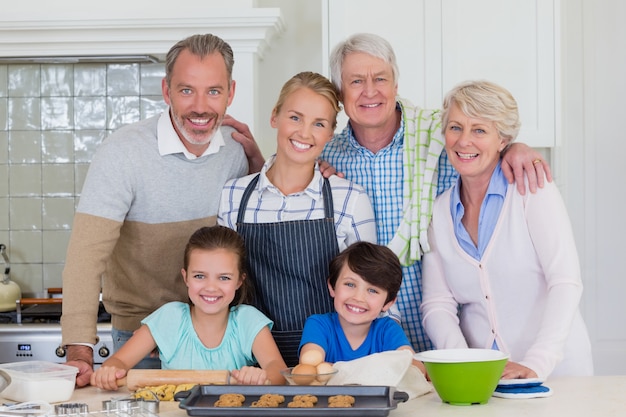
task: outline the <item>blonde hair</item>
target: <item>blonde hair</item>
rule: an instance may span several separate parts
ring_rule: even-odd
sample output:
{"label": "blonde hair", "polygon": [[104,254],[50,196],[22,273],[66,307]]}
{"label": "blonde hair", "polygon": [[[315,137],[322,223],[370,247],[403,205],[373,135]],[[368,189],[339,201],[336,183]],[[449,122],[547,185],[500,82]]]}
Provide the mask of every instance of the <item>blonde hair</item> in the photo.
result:
{"label": "blonde hair", "polygon": [[521,125],[519,117],[517,102],[508,90],[494,83],[482,80],[470,81],[460,83],[448,92],[443,100],[442,123],[442,129],[444,133],[448,123],[450,107],[455,102],[466,116],[487,120],[494,123],[501,139],[505,141],[507,147],[515,140],[519,132]]}
{"label": "blonde hair", "polygon": [[301,88],[307,88],[324,97],[332,106],[335,112],[332,122],[332,128],[334,129],[337,123],[336,116],[341,109],[338,93],[334,85],[324,76],[314,72],[300,72],[288,80],[283,86],[281,90],[276,104],[272,113],[275,115],[279,113],[284,103],[289,95]]}

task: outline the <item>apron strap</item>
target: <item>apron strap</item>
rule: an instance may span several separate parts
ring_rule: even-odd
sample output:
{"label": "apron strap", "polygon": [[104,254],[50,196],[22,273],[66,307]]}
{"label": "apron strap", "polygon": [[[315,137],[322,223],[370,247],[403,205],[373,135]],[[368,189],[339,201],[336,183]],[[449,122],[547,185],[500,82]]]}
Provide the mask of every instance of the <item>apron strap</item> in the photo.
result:
{"label": "apron strap", "polygon": [[237,224],[243,223],[245,215],[246,208],[251,194],[255,188],[257,183],[258,183],[260,174],[257,174],[251,181],[245,190],[241,200],[237,217]]}
{"label": "apron strap", "polygon": [[[260,174],[257,174],[251,181],[245,190],[242,196],[237,217],[237,223],[243,223],[248,202],[252,192],[253,192],[259,180]],[[324,184],[322,188],[322,193],[324,200],[324,206],[325,218],[334,218],[334,206],[331,186],[328,178],[324,178]]]}
{"label": "apron strap", "polygon": [[332,193],[331,187],[328,178],[324,178],[324,184],[322,190],[324,200],[325,214],[325,218],[334,218],[334,209]]}

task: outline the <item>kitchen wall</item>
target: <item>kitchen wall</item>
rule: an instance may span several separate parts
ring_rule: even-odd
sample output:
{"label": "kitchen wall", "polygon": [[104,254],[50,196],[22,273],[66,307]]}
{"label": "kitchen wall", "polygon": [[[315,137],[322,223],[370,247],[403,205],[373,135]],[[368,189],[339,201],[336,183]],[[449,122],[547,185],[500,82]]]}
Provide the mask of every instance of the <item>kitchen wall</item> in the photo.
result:
{"label": "kitchen wall", "polygon": [[[271,112],[275,104],[282,85],[292,76],[301,71],[315,71],[328,76],[324,45],[327,40],[327,34],[325,30],[323,16],[327,9],[326,2],[331,0],[257,0],[256,4],[260,7],[279,7],[285,24],[285,33],[276,39],[267,51],[259,68],[258,76],[259,100],[254,129],[255,138],[265,156],[269,156],[276,152],[276,133],[269,123]],[[290,59],[284,59],[288,55]]]}
{"label": "kitchen wall", "polygon": [[562,118],[563,143],[556,151],[555,164],[574,229],[585,287],[581,308],[591,335],[596,371],[602,374],[626,374],[626,326],[622,323],[626,313],[624,298],[626,294],[626,266],[623,261],[623,237],[626,233],[626,217],[623,212],[626,202],[626,195],[622,189],[626,143],[620,121],[624,118],[626,90],[626,29],[623,23],[626,19],[626,2],[619,0],[562,0],[563,14],[562,96],[563,110]]}
{"label": "kitchen wall", "polygon": [[[164,108],[160,87],[163,72],[162,64],[134,64],[122,65],[101,63],[65,65],[0,65],[0,242],[6,243],[12,264],[11,276],[27,294],[62,285],[61,275],[74,212],[88,165],[98,144],[116,127],[144,118]],[[281,86],[291,75],[304,70],[322,71],[323,28],[321,22],[323,1],[291,0],[231,0],[226,6],[219,0],[183,0],[155,8],[149,0],[117,0],[96,4],[75,0],[58,0],[52,9],[46,0],[32,0],[29,4],[19,3],[0,14],[0,49],[10,51],[14,43],[46,53],[72,55],[73,50],[100,51],[108,47],[97,31],[90,31],[85,38],[76,37],[66,42],[68,51],[62,50],[67,34],[91,21],[104,27],[120,25],[123,29],[113,33],[108,29],[101,31],[115,37],[108,43],[118,45],[121,53],[136,45],[144,45],[162,57],[174,42],[192,33],[213,32],[230,41],[235,53],[234,77],[237,82],[236,98],[229,111],[252,127],[266,156],[275,151],[275,134],[269,125],[269,116]],[[247,14],[254,7],[280,11],[282,18],[269,24],[271,13]],[[268,40],[261,30],[273,31],[272,24],[280,33]],[[39,44],[32,39],[40,36],[40,26],[50,28]],[[236,16],[220,23],[215,16]],[[285,51],[293,51],[291,59],[285,60]]]}
{"label": "kitchen wall", "polygon": [[130,63],[126,64],[100,64],[20,64],[0,65],[0,242],[7,244],[11,267],[11,276],[20,286],[23,292],[37,292],[49,287],[61,287],[61,274],[74,213],[86,171],[96,148],[109,133],[122,125],[153,115],[165,108],[161,93],[161,80],[164,75],[163,64]]}

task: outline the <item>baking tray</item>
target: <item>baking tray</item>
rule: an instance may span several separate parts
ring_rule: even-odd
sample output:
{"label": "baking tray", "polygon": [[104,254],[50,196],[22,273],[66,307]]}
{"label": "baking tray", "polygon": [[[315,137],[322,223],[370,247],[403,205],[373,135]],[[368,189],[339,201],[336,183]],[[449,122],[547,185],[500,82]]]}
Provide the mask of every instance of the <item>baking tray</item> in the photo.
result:
{"label": "baking tray", "polygon": [[[189,416],[209,416],[232,417],[259,416],[284,416],[303,417],[332,416],[336,415],[366,417],[383,417],[388,415],[389,411],[396,408],[398,402],[408,401],[408,394],[388,386],[362,386],[358,385],[322,386],[300,386],[296,385],[244,386],[197,385],[192,390],[180,393],[174,398],[180,401],[179,407],[186,410]],[[230,408],[220,407],[214,407],[214,402],[224,393],[242,393],[246,398],[243,406]],[[285,397],[285,402],[278,407],[260,408],[250,406],[252,402],[257,400],[262,395],[267,393],[280,394]],[[287,407],[293,396],[299,394],[311,394],[318,397],[318,403],[312,408],[291,408]],[[338,394],[355,396],[355,404],[349,408],[328,408],[328,397]]]}

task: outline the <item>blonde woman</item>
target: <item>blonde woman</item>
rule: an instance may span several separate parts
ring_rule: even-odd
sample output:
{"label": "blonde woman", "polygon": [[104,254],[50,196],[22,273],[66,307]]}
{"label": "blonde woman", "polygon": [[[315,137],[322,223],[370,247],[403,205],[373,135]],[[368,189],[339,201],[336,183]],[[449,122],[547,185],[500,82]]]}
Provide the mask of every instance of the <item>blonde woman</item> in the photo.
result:
{"label": "blonde woman", "polygon": [[288,80],[282,89],[270,120],[272,127],[277,130],[277,152],[265,164],[260,173],[227,182],[223,190],[218,215],[218,223],[235,229],[244,237],[248,251],[249,273],[255,288],[255,305],[274,322],[273,335],[287,364],[291,366],[298,363],[298,348],[305,321],[310,315],[333,312],[333,304],[326,285],[329,262],[342,250],[356,241],[364,240],[376,243],[376,228],[373,210],[369,198],[362,187],[337,176],[326,179],[320,173],[317,161],[324,147],[333,137],[339,105],[338,94],[332,83],[320,74],[303,71]]}

